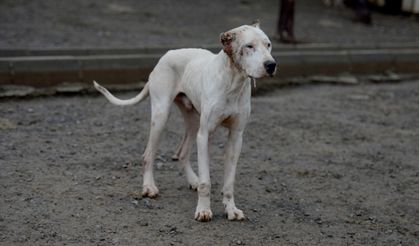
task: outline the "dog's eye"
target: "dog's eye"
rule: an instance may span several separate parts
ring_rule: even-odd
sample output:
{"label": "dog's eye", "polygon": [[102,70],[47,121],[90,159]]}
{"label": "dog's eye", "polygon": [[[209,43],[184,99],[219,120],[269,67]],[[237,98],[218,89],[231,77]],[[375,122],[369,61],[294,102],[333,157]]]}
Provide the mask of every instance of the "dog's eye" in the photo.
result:
{"label": "dog's eye", "polygon": [[269,49],[271,47],[271,43],[268,43],[267,46]]}
{"label": "dog's eye", "polygon": [[250,44],[245,46],[248,48],[251,49],[255,48],[254,47],[254,46]]}

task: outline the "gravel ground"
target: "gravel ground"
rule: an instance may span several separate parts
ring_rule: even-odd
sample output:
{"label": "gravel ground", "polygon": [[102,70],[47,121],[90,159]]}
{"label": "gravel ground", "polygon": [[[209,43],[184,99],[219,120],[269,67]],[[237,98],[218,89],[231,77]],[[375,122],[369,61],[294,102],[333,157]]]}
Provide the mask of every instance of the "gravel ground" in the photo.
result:
{"label": "gravel ground", "polygon": [[[419,150],[419,81],[391,84],[362,84],[354,86],[310,85],[283,88],[253,98],[253,113],[246,131],[242,155],[239,162],[236,187],[236,201],[247,217],[246,221],[230,222],[224,218],[220,192],[222,184],[222,151],[226,132],[221,129],[216,134],[213,145],[211,170],[213,187],[212,192],[214,219],[208,223],[196,222],[193,218],[197,195],[188,188],[185,178],[178,166],[170,157],[182,135],[180,114],[175,109],[161,146],[156,166],[156,181],[162,194],[156,200],[139,197],[141,189],[141,155],[147,141],[150,108],[148,102],[132,107],[121,108],[111,105],[101,96],[82,96],[0,100],[0,245],[416,245],[419,241]],[[122,93],[121,97],[132,97],[134,93]],[[192,160],[196,166],[196,152]]]}
{"label": "gravel ground", "polygon": [[[268,35],[273,36],[278,16],[278,0],[253,1],[247,0],[215,1],[198,0],[194,1],[186,0],[171,1],[167,0],[158,1],[148,0],[77,0],[67,1],[45,0],[32,1],[22,0],[1,0],[0,5],[0,49],[74,48],[112,48],[135,47],[178,46],[193,47],[205,45],[217,45],[220,32],[260,19],[262,23],[262,27]],[[319,43],[371,44],[386,42],[419,42],[419,23],[415,17],[383,15],[377,12],[373,13],[374,25],[370,27],[351,22],[354,14],[350,8],[327,8],[318,0],[297,0],[295,26],[296,36],[308,42]]]}
{"label": "gravel ground", "polygon": [[[222,184],[222,153],[226,132],[220,129],[215,137],[212,150],[212,207],[215,217],[210,223],[198,223],[193,218],[197,195],[189,189],[177,163],[169,159],[182,135],[180,114],[174,109],[156,165],[156,179],[162,195],[157,200],[141,198],[141,155],[146,143],[149,126],[149,103],[143,103],[136,107],[121,108],[110,105],[104,98],[89,95],[0,100],[0,245],[416,245],[419,241],[419,152],[419,80],[395,84],[364,84],[353,86],[311,85],[281,88],[253,98],[253,113],[246,132],[236,183],[236,202],[248,218],[243,222],[229,222],[224,218],[220,192]],[[278,1],[270,0],[258,2],[244,0],[224,1],[150,1],[77,0],[69,1],[44,0],[40,1],[4,0],[0,2],[0,49],[75,48],[102,48],[215,45],[221,32],[259,18],[266,33],[273,36],[277,15]],[[419,28],[416,18],[374,14],[374,26],[368,27],[352,23],[353,12],[347,9],[323,7],[319,1],[299,0],[297,4],[296,33],[298,37],[313,43],[342,43],[419,42]],[[134,93],[123,93],[122,97],[131,97]]]}

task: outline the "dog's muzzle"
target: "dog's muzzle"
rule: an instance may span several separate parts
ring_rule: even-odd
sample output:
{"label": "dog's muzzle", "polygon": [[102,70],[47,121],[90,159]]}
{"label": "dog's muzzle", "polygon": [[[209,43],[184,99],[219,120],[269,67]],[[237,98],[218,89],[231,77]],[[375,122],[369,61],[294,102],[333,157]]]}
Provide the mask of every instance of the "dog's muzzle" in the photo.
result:
{"label": "dog's muzzle", "polygon": [[271,60],[269,60],[264,62],[264,67],[266,71],[269,75],[273,75],[274,71],[275,73],[276,65],[277,65],[275,61]]}

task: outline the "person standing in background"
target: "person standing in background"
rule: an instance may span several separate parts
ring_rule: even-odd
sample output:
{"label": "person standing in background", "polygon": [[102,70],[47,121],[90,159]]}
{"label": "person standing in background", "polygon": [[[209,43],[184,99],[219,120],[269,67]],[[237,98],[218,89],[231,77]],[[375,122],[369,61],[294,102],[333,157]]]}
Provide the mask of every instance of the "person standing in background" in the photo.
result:
{"label": "person standing in background", "polygon": [[298,43],[294,35],[293,27],[294,23],[295,1],[296,0],[280,0],[279,15],[277,27],[277,34],[280,41],[284,43],[294,44]]}

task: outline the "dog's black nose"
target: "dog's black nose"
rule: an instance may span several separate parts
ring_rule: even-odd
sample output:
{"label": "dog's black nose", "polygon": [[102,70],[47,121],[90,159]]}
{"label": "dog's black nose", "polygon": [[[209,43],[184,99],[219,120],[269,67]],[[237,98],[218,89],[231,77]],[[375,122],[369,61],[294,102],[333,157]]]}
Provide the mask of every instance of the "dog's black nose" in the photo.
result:
{"label": "dog's black nose", "polygon": [[277,65],[275,61],[271,60],[267,60],[269,61],[265,61],[264,64],[265,69],[268,74],[271,75],[275,72],[276,65]]}

